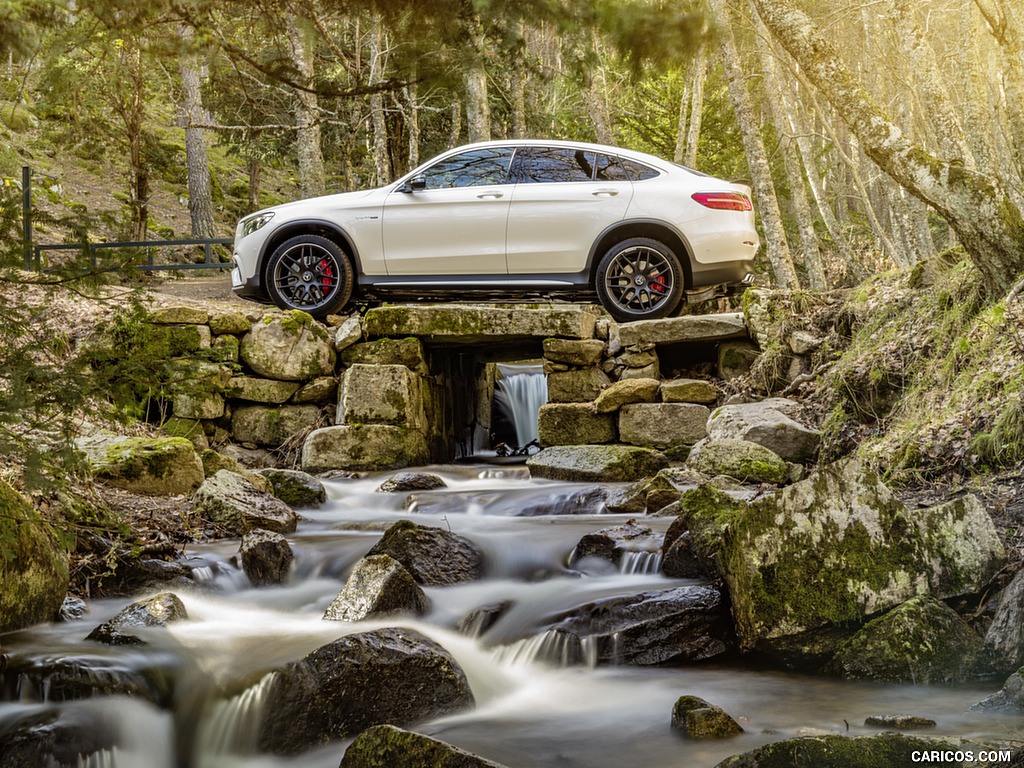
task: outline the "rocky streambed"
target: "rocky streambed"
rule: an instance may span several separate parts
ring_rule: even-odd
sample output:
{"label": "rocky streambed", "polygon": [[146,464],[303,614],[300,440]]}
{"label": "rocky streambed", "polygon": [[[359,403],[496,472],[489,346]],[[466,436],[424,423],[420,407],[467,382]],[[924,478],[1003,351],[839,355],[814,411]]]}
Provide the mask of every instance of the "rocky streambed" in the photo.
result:
{"label": "rocky streambed", "polygon": [[[634,485],[533,480],[523,467],[437,466],[415,475],[373,474],[323,481],[327,498],[291,499],[298,516],[276,531],[191,545],[174,581],[132,598],[93,600],[66,620],[4,635],[0,718],[0,764],[12,767],[46,765],[188,768],[387,765],[707,767],[773,743],[793,752],[791,766],[810,755],[800,737],[814,742],[814,765],[851,765],[840,745],[881,765],[908,764],[912,748],[1002,751],[1024,725],[1018,709],[972,707],[999,689],[1014,658],[1007,632],[989,643],[942,601],[982,590],[1003,564],[1001,548],[983,508],[969,499],[926,510],[906,510],[868,470],[850,461],[771,494],[693,484],[673,469]],[[879,736],[906,723],[885,718],[912,714],[915,736]],[[412,729],[442,744],[376,724]]]}

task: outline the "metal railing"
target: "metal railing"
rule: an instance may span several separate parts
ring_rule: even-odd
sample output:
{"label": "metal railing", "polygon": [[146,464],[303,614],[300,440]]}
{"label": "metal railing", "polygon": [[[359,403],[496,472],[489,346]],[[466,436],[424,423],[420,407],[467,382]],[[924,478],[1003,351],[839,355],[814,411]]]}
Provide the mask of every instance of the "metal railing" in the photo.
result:
{"label": "metal railing", "polygon": [[[229,269],[232,263],[213,260],[213,245],[231,245],[234,238],[192,238],[134,241],[108,241],[93,243],[65,244],[34,244],[32,229],[32,167],[22,166],[22,190],[24,257],[26,270],[43,271],[42,258],[43,251],[88,251],[92,268],[97,269],[97,250],[125,248],[146,248],[146,263],[134,265],[135,269],[143,271],[209,269]],[[202,246],[204,250],[204,261],[196,263],[182,263],[156,264],[154,260],[154,249],[169,247],[189,247]]]}

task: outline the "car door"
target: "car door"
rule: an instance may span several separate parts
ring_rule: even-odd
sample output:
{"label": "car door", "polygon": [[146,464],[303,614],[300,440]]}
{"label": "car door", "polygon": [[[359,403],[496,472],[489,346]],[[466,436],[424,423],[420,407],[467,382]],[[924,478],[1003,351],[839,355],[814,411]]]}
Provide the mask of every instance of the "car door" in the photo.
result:
{"label": "car door", "polygon": [[426,187],[412,191],[392,190],[384,204],[382,230],[385,260],[389,275],[445,275],[502,274],[506,272],[505,253],[505,234],[512,187],[508,174],[514,151],[512,147],[492,147],[473,149],[440,159],[422,173]]}
{"label": "car door", "polygon": [[583,270],[592,244],[609,225],[623,218],[632,198],[632,185],[618,158],[610,154],[576,148],[552,147],[533,147],[517,154],[511,177],[515,182],[509,214],[506,247],[509,274],[574,273]]}

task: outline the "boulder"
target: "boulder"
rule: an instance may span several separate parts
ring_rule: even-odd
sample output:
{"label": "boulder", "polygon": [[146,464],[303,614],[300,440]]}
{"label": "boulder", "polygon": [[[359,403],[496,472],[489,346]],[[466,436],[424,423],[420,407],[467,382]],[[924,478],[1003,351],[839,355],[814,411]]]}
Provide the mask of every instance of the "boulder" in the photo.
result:
{"label": "boulder", "polygon": [[624,323],[619,326],[619,337],[623,346],[654,344],[674,344],[684,342],[706,342],[745,337],[748,331],[742,315],[737,313],[731,314],[699,315]]}
{"label": "boulder", "polygon": [[469,540],[450,531],[436,527],[419,525],[409,520],[400,520],[389,527],[380,540],[368,551],[368,556],[386,554],[400,562],[418,583],[427,586],[446,586],[479,579],[483,570],[483,561],[481,553]]}
{"label": "boulder", "polygon": [[448,652],[431,640],[411,629],[387,628],[343,637],[315,650],[302,659],[289,664],[275,673],[266,693],[259,730],[259,747],[262,751],[291,755],[355,734],[371,726],[387,723],[400,726],[449,714],[472,707],[474,702],[465,674]]}
{"label": "boulder", "polygon": [[653,403],[661,385],[657,379],[649,379],[637,378],[617,381],[598,394],[594,402],[594,406],[599,413],[611,413],[617,411],[623,406],[636,403]]}
{"label": "boulder", "polygon": [[450,343],[490,343],[515,340],[541,340],[553,337],[584,339],[593,338],[596,316],[585,307],[565,306],[537,309],[525,309],[521,307],[505,307],[437,304],[425,306],[399,306],[374,308],[366,313],[364,321],[366,335],[399,337],[416,336],[428,341]]}
{"label": "boulder", "polygon": [[240,350],[241,359],[256,374],[266,378],[290,381],[304,381],[334,373],[335,357],[334,346],[325,329],[309,315],[298,310],[292,310],[287,312],[266,314],[242,339]]}
{"label": "boulder", "polygon": [[681,378],[667,381],[661,383],[661,398],[664,403],[694,403],[708,405],[715,403],[718,398],[718,392],[713,384],[705,380]]}
{"label": "boulder", "polygon": [[930,597],[918,597],[903,603],[882,616],[871,621],[844,644],[822,671],[841,678],[924,684],[963,682],[975,676],[975,664],[981,651],[982,641],[975,631],[954,611],[945,604]]}
{"label": "boulder", "polygon": [[1008,677],[999,691],[971,707],[972,711],[997,710],[1020,712],[1024,712],[1024,666]]}
{"label": "boulder", "polygon": [[263,529],[278,533],[291,533],[296,529],[297,521],[294,511],[285,503],[269,493],[257,490],[250,482],[241,476],[225,470],[220,470],[213,476],[204,481],[193,497],[193,507],[195,512],[223,526],[233,533],[240,536],[252,530]]}
{"label": "boulder", "polygon": [[443,479],[436,475],[427,473],[399,472],[389,478],[376,489],[377,493],[410,492],[431,490],[448,487]]}
{"label": "boulder", "polygon": [[426,438],[423,432],[405,427],[380,424],[365,424],[328,427],[315,430],[309,435],[303,445],[301,462],[304,471],[317,474],[331,470],[366,471],[388,470],[426,464],[429,460]]}
{"label": "boulder", "polygon": [[0,556],[0,633],[51,621],[60,609],[67,593],[69,584],[69,565],[66,547],[50,524],[43,520],[39,513],[7,483],[0,479],[0,538],[4,551]]}
{"label": "boulder", "polygon": [[346,366],[360,364],[373,366],[390,365],[404,366],[419,375],[426,376],[430,373],[425,349],[421,340],[417,338],[409,338],[397,339],[383,338],[367,342],[351,344],[340,353],[341,362]]}
{"label": "boulder", "polygon": [[719,762],[716,768],[845,768],[906,768],[920,764],[922,755],[941,757],[926,764],[944,768],[961,768],[970,764],[954,758],[958,753],[976,755],[983,751],[991,750],[994,745],[953,737],[935,738],[888,733],[878,735],[854,737],[829,734],[803,737],[775,742]]}
{"label": "boulder", "polygon": [[233,310],[214,314],[210,317],[209,323],[211,331],[214,335],[232,334],[236,335],[240,335],[248,332],[252,327],[250,322],[242,312]]}
{"label": "boulder", "polygon": [[629,446],[586,445],[582,446],[561,446],[546,448],[528,459],[527,465],[533,477],[574,482],[627,482],[651,476],[668,466],[668,460],[663,454],[649,449]]}
{"label": "boulder", "polygon": [[689,738],[696,739],[710,739],[727,737],[740,734],[744,731],[735,720],[722,709],[697,696],[687,695],[679,698],[673,708],[671,726],[674,730]]}
{"label": "boulder", "polygon": [[245,376],[231,377],[225,390],[225,395],[230,398],[253,402],[273,404],[281,404],[289,400],[302,386],[300,382],[294,381],[285,381]]}
{"label": "boulder", "polygon": [[256,473],[269,481],[273,495],[292,508],[319,507],[327,500],[326,488],[320,480],[305,472],[294,470],[271,468],[257,470]]}
{"label": "boulder", "polygon": [[582,403],[594,401],[601,392],[611,384],[611,380],[604,371],[596,367],[590,367],[560,372],[552,372],[547,375],[548,403]]}
{"label": "boulder", "polygon": [[781,398],[772,398],[759,402],[722,406],[712,413],[707,426],[709,439],[737,439],[756,443],[769,449],[786,461],[797,463],[807,463],[813,461],[821,436],[819,431],[807,428],[792,417],[800,413],[801,407],[793,401]]}
{"label": "boulder", "polygon": [[76,440],[76,447],[84,453],[96,478],[110,485],[144,495],[179,495],[191,493],[203,482],[203,467],[192,443],[182,437],[158,438],[128,438],[113,436],[92,436]]}
{"label": "boulder", "polygon": [[283,535],[265,530],[248,531],[242,538],[239,550],[239,558],[243,571],[254,587],[283,583],[287,577],[294,558],[294,554],[291,547]]}
{"label": "boulder", "polygon": [[358,736],[348,748],[339,768],[379,768],[382,764],[392,768],[504,768],[501,765],[438,740],[389,725],[380,725],[369,728]]}
{"label": "boulder", "polygon": [[291,398],[292,404],[329,403],[334,397],[338,382],[333,376],[317,377],[301,387]]}
{"label": "boulder", "polygon": [[554,618],[548,629],[575,638],[581,643],[585,640],[591,645],[598,663],[634,665],[638,666],[671,665],[704,661],[725,654],[734,644],[726,607],[718,590],[709,586],[684,586],[676,588],[602,599],[573,609]]}
{"label": "boulder", "polygon": [[996,669],[1005,672],[1021,667],[1024,663],[1024,570],[1020,570],[1000,594],[996,613],[984,639],[986,660]]}
{"label": "boulder", "polygon": [[424,615],[428,610],[430,602],[411,574],[396,560],[387,554],[367,555],[357,563],[342,589],[327,609],[323,619],[335,621],[359,621],[371,618],[379,618],[395,614]]}
{"label": "boulder", "polygon": [[363,731],[346,750],[340,768],[379,768],[382,764],[392,768],[503,768],[503,766],[438,740],[389,725],[378,725]]}
{"label": "boulder", "polygon": [[315,405],[286,405],[276,408],[258,405],[235,408],[231,416],[231,434],[236,441],[269,446],[280,446],[298,434],[315,427],[321,423],[322,415],[319,407]]}
{"label": "boulder", "polygon": [[596,412],[592,403],[548,403],[541,406],[538,415],[538,439],[541,446],[602,444],[614,442],[616,438],[616,421],[613,414]]}
{"label": "boulder", "polygon": [[345,349],[359,341],[363,335],[362,324],[361,319],[357,316],[346,318],[335,330],[334,343],[335,350],[340,353]]}
{"label": "boulder", "polygon": [[926,594],[941,599],[980,591],[1003,565],[1006,555],[990,518],[978,499],[970,495],[926,510],[908,510],[867,466],[852,458],[823,468],[802,481],[744,506],[739,513],[732,513],[721,538],[718,555],[730,593],[735,624],[743,648],[783,652],[787,645],[802,643],[800,636],[825,628],[837,628],[892,608],[914,597]]}
{"label": "boulder", "polygon": [[770,450],[758,444],[738,439],[709,439],[697,445],[687,459],[687,465],[696,471],[709,476],[724,475],[745,482],[783,484],[788,480],[789,474],[786,463],[777,455]]}
{"label": "boulder", "polygon": [[346,370],[340,386],[339,395],[338,422],[347,425],[370,424],[385,424],[423,430],[427,427],[426,392],[420,377],[403,365],[374,365],[356,364]]}
{"label": "boulder", "polygon": [[623,524],[610,527],[584,535],[576,545],[569,559],[569,567],[574,568],[587,558],[597,558],[608,561],[618,567],[626,553],[655,552],[660,550],[663,538],[660,534],[656,534],[649,526],[637,523],[632,519]]}
{"label": "boulder", "polygon": [[642,403],[623,406],[619,412],[619,434],[622,442],[645,447],[666,448],[682,445],[693,445],[705,437],[707,420],[710,413],[709,409],[703,405],[684,403]]}
{"label": "boulder", "polygon": [[564,364],[581,367],[590,367],[599,363],[605,346],[604,342],[597,339],[580,340],[551,338],[543,340],[543,353],[545,359]]}
{"label": "boulder", "polygon": [[110,645],[134,645],[139,646],[148,644],[133,633],[145,628],[162,628],[169,624],[187,619],[188,615],[184,605],[178,597],[172,593],[162,593],[150,598],[130,604],[111,619],[90,632],[86,639]]}
{"label": "boulder", "polygon": [[[675,508],[677,515],[665,534],[663,546],[663,562],[667,565],[673,558],[673,552],[683,535],[689,535],[687,544],[703,570],[714,579],[723,579],[723,567],[720,556],[721,545],[729,524],[743,515],[748,505],[731,495],[708,484],[703,484],[683,491]],[[676,550],[675,555],[684,556],[681,550]]]}

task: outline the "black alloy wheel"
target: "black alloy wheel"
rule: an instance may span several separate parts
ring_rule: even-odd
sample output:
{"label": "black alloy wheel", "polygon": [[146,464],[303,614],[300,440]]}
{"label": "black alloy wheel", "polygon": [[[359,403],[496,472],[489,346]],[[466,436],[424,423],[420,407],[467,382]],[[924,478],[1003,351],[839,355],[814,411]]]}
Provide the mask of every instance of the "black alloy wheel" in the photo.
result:
{"label": "black alloy wheel", "polygon": [[349,258],[332,240],[316,235],[302,235],[288,239],[274,250],[267,265],[267,291],[272,301],[281,309],[299,309],[319,319],[338,312],[348,303],[353,291],[353,270]]}
{"label": "black alloy wheel", "polygon": [[618,321],[664,318],[677,307],[682,294],[684,278],[679,259],[669,247],[658,241],[649,238],[637,237],[620,242],[607,251],[599,263],[596,275],[596,288],[601,304]]}

